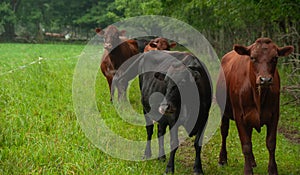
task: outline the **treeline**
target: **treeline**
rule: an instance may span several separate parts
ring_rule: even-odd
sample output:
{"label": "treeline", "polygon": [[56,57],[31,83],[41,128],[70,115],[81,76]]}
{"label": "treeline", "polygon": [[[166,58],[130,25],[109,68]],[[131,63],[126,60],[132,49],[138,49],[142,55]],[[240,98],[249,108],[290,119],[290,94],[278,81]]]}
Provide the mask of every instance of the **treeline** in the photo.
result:
{"label": "treeline", "polygon": [[219,52],[228,51],[234,43],[250,44],[258,37],[269,37],[281,44],[293,44],[299,52],[300,36],[300,0],[274,0],[270,1],[262,0],[226,0],[222,1],[216,0],[122,0],[53,0],[1,0],[0,5],[0,28],[1,40],[13,41],[17,37],[25,39],[29,41],[43,42],[46,32],[51,33],[65,34],[71,33],[73,38],[83,38],[87,39],[93,36],[95,27],[105,27],[110,24],[129,17],[144,15],[162,15],[172,17],[183,21],[191,25],[204,34],[207,38]]}

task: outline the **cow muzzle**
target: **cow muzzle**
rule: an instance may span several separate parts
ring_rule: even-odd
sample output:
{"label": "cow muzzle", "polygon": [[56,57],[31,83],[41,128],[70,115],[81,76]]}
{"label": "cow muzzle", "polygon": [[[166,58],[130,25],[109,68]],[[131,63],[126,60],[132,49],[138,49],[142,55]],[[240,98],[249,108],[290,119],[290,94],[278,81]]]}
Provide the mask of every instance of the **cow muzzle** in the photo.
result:
{"label": "cow muzzle", "polygon": [[166,104],[161,104],[159,108],[159,112],[164,115],[170,115],[174,113],[175,113],[176,109],[176,108],[172,106],[174,105]]}
{"label": "cow muzzle", "polygon": [[112,49],[112,44],[110,43],[104,43],[104,48],[109,50]]}
{"label": "cow muzzle", "polygon": [[260,85],[261,86],[268,86],[272,84],[273,82],[273,78],[270,76],[259,76],[257,79],[256,84]]}

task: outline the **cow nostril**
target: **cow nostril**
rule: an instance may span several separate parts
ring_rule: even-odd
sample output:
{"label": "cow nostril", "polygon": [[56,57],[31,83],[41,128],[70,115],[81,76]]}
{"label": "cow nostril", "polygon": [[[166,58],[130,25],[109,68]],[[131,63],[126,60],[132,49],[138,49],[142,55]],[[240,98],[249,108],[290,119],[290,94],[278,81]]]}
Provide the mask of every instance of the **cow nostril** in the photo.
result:
{"label": "cow nostril", "polygon": [[261,77],[260,76],[260,81],[263,82],[264,82],[265,78]]}
{"label": "cow nostril", "polygon": [[104,43],[104,47],[107,48],[111,48],[113,46],[109,43]]}
{"label": "cow nostril", "polygon": [[267,78],[267,82],[272,82],[272,78],[270,77],[271,78]]}
{"label": "cow nostril", "polygon": [[167,104],[163,103],[165,104],[161,104],[159,108],[159,112],[162,114],[166,114],[164,115],[172,113],[173,107],[172,108],[171,104]]}
{"label": "cow nostril", "polygon": [[270,83],[272,82],[272,77],[260,77],[260,82],[261,84]]}
{"label": "cow nostril", "polygon": [[170,105],[168,103],[166,106],[166,110],[169,110],[170,109]]}

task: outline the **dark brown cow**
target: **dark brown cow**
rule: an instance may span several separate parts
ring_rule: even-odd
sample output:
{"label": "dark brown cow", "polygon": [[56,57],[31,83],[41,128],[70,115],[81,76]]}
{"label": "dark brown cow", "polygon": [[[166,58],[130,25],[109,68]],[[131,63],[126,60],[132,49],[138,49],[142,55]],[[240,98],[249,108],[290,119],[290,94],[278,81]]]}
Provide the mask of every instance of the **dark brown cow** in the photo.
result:
{"label": "dark brown cow", "polygon": [[277,166],[275,160],[276,136],[277,128],[279,117],[280,80],[277,68],[276,67],[278,57],[290,55],[289,54],[294,51],[292,46],[288,46],[280,48],[275,45],[270,38],[258,38],[255,43],[247,47],[238,45],[234,45],[234,50],[226,54],[222,59],[221,63],[224,73],[225,74],[220,74],[217,84],[217,93],[216,95],[218,104],[221,106],[225,104],[221,97],[223,92],[227,92],[227,96],[226,103],[221,125],[222,143],[219,160],[219,164],[223,165],[227,163],[226,138],[228,135],[229,123],[229,119],[235,120],[239,135],[245,160],[244,169],[244,174],[253,174],[253,169],[256,165],[255,159],[252,150],[252,143],[251,139],[253,127],[260,133],[262,125],[267,125],[267,132],[266,143],[269,153],[269,157],[268,174],[277,174]]}
{"label": "dark brown cow", "polygon": [[167,39],[159,37],[159,38],[152,39],[149,43],[145,46],[144,51],[145,52],[152,50],[170,50],[170,49],[175,47],[176,45],[176,43],[175,42],[169,43]]}
{"label": "dark brown cow", "polygon": [[[113,25],[106,27],[108,28],[104,31],[98,27],[95,32],[99,35],[104,36],[104,46],[105,50],[103,55],[102,60],[100,67],[103,74],[106,78],[108,83],[110,92],[113,94],[113,92],[111,92],[111,86],[113,78],[114,75],[116,71],[126,60],[139,53],[137,44],[135,40],[127,40],[124,36],[125,31],[120,31],[114,26]],[[112,100],[112,95],[111,95],[110,100]],[[119,92],[119,98],[121,95]]]}

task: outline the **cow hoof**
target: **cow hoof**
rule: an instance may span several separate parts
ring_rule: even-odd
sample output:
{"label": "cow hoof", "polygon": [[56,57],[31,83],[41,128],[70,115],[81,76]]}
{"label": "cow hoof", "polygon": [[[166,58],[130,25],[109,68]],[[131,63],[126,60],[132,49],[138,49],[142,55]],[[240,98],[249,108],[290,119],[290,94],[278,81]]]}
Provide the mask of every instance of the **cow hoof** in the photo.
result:
{"label": "cow hoof", "polygon": [[151,155],[147,155],[145,154],[142,159],[145,160],[147,160],[151,158]]}
{"label": "cow hoof", "polygon": [[217,164],[219,164],[219,166],[226,166],[227,165],[227,161],[221,161]]}
{"label": "cow hoof", "polygon": [[204,175],[204,173],[194,172],[194,175]]}
{"label": "cow hoof", "polygon": [[253,173],[253,169],[252,168],[248,169],[246,166],[244,169],[244,175],[255,175]]}
{"label": "cow hoof", "polygon": [[253,163],[252,161],[252,165],[253,169],[255,167],[257,167],[257,165],[255,161]]}
{"label": "cow hoof", "polygon": [[166,161],[166,156],[164,155],[159,157],[158,156],[158,160],[164,162]]}
{"label": "cow hoof", "polygon": [[175,173],[167,172],[169,173],[166,172],[162,174],[165,175],[173,174]]}
{"label": "cow hoof", "polygon": [[168,167],[167,166],[165,173],[166,174],[174,174],[174,168]]}
{"label": "cow hoof", "polygon": [[194,175],[204,175],[203,171],[198,171],[196,172],[195,170]]}

